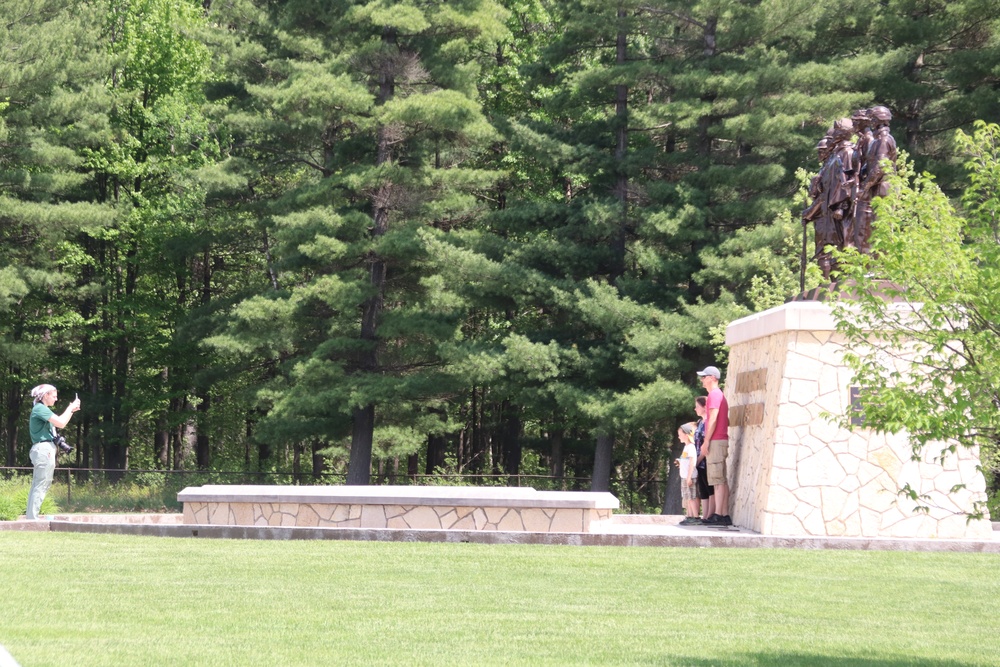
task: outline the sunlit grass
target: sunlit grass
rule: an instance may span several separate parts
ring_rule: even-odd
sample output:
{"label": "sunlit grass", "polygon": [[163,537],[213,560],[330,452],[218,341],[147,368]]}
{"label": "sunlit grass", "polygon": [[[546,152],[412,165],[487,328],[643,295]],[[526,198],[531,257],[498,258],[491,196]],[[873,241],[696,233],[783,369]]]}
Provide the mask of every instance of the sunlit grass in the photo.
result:
{"label": "sunlit grass", "polygon": [[1000,633],[998,556],[979,554],[769,550],[565,547],[545,546],[313,541],[243,541],[152,538],[82,534],[0,532],[0,559],[7,598],[0,621],[0,640],[24,666],[72,665],[621,665],[992,665],[996,663],[995,637]]}

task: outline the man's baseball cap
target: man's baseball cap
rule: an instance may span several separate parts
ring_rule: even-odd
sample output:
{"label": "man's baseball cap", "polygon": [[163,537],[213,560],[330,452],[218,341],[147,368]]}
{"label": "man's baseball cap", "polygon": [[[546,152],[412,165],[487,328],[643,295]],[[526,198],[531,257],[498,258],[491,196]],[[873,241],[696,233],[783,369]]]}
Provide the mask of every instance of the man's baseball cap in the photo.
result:
{"label": "man's baseball cap", "polygon": [[721,378],[720,372],[718,368],[714,366],[708,366],[701,371],[697,372],[697,376],[711,376],[717,379]]}

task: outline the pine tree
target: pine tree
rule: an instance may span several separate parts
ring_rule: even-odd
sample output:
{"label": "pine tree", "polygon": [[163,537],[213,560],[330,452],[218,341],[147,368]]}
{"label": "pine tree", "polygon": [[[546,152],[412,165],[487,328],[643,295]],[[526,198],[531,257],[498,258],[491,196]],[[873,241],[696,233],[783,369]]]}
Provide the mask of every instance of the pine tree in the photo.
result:
{"label": "pine tree", "polygon": [[[466,280],[475,270],[497,276],[499,288],[489,291],[477,286],[476,299],[490,298],[490,321],[511,320],[506,333],[491,343],[493,365],[504,369],[503,393],[528,406],[525,417],[553,424],[570,424],[598,435],[593,488],[604,488],[613,463],[613,433],[631,442],[631,434],[689,413],[694,367],[716,362],[712,331],[751,308],[750,288],[764,295],[790,285],[798,254],[788,238],[798,230],[785,214],[796,179],[789,165],[800,163],[826,120],[868,100],[869,92],[850,93],[836,65],[808,63],[808,52],[821,46],[816,37],[838,9],[833,3],[602,3],[582,1],[562,4],[545,13],[529,3],[510,3],[517,13],[538,18],[548,31],[538,58],[521,69],[527,81],[524,105],[496,105],[511,148],[503,160],[534,176],[530,186],[504,193],[503,208],[490,219],[489,235],[470,236],[459,260],[448,257]],[[549,369],[545,378],[519,377],[512,351],[530,343]]]}
{"label": "pine tree", "polygon": [[[317,440],[350,451],[347,483],[368,484],[374,447],[380,456],[409,456],[424,442],[427,433],[441,429],[435,410],[445,389],[439,345],[455,337],[460,321],[449,306],[448,290],[428,267],[425,239],[475,219],[482,205],[476,195],[491,184],[491,173],[464,166],[496,135],[483,117],[476,99],[477,59],[502,34],[501,11],[491,2],[479,0],[448,7],[407,2],[335,3],[325,13],[308,4],[289,3],[271,16],[275,30],[267,40],[267,75],[248,88],[255,115],[243,130],[256,142],[248,163],[260,170],[254,188],[270,193],[268,236],[274,239],[274,288],[236,306],[230,332],[211,341],[220,349],[271,353],[275,371],[272,388],[261,395],[269,414],[262,433],[286,443]],[[267,320],[281,325],[261,335],[254,332]]]}
{"label": "pine tree", "polygon": [[[77,240],[82,257],[80,317],[81,375],[89,395],[88,407],[81,421],[88,434],[82,451],[86,464],[127,470],[136,416],[154,412],[161,420],[171,397],[169,376],[181,374],[171,351],[175,331],[189,303],[186,295],[207,286],[211,256],[192,248],[176,251],[190,241],[204,223],[205,189],[196,178],[197,171],[222,158],[218,138],[205,115],[205,86],[211,78],[211,52],[197,38],[205,24],[201,4],[191,0],[113,0],[101,6],[101,45],[109,58],[103,70],[94,71],[104,82],[107,105],[99,132],[95,132],[82,152],[89,179],[79,187],[79,196],[113,207],[117,216],[111,225],[84,230]],[[156,454],[151,447],[141,453],[147,462]],[[197,458],[203,466],[208,462],[203,446]],[[209,406],[205,396],[200,394],[202,411]]]}
{"label": "pine tree", "polygon": [[0,352],[2,356],[3,422],[7,465],[14,465],[25,396],[29,387],[43,381],[67,387],[75,385],[75,355],[80,349],[68,332],[80,322],[75,310],[76,282],[81,259],[70,242],[81,229],[104,227],[113,220],[113,212],[78,196],[84,179],[81,152],[100,125],[104,100],[93,76],[103,56],[93,45],[97,40],[97,16],[89,4],[77,7],[53,0],[13,0],[0,6],[0,81],[4,81],[0,112],[0,229]]}
{"label": "pine tree", "polygon": [[871,69],[860,83],[878,93],[878,101],[893,111],[893,132],[900,144],[912,155],[921,169],[930,167],[944,178],[942,185],[949,188],[952,179],[962,179],[960,164],[949,165],[953,151],[951,140],[953,129],[960,127],[970,128],[975,119],[994,118],[1000,113],[1000,97],[997,93],[997,69],[1000,64],[1000,23],[994,3],[983,0],[967,0],[959,2],[893,0],[879,5],[859,46],[880,54],[879,66]]}

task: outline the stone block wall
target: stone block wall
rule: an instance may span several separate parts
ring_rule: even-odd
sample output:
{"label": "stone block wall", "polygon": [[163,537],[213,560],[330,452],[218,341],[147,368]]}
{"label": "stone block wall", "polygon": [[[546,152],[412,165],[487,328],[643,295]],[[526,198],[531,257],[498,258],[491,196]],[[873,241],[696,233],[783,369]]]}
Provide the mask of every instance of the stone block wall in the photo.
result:
{"label": "stone block wall", "polygon": [[[953,443],[936,443],[926,449],[919,460],[912,460],[912,448],[905,434],[878,434],[865,428],[841,429],[830,417],[844,415],[851,404],[851,372],[842,362],[843,340],[836,329],[829,305],[818,302],[794,302],[732,323],[727,331],[730,356],[724,389],[730,406],[730,451],[731,513],[734,523],[767,535],[806,536],[985,538],[992,534],[989,520],[968,521],[966,514],[976,501],[985,501],[985,480],[979,468],[978,451],[960,448],[942,458],[942,452]],[[920,502],[930,509],[926,512],[916,509],[917,503],[897,494],[906,483],[927,499]]]}
{"label": "stone block wall", "polygon": [[592,532],[610,520],[619,503],[609,492],[540,491],[525,487],[319,486],[208,485],[188,488],[177,494],[183,505],[184,524],[205,525],[369,528],[451,530],[553,532]]}
{"label": "stone block wall", "polygon": [[189,502],[184,504],[184,524],[214,525],[426,529],[549,532],[591,532],[592,523],[610,520],[612,511],[608,509],[417,506],[358,504],[218,502]]}

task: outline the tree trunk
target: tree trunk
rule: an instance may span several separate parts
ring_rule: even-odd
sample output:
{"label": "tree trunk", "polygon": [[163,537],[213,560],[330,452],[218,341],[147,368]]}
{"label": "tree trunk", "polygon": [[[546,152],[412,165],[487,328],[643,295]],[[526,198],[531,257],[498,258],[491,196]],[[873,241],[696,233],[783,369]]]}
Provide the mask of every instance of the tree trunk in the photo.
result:
{"label": "tree trunk", "polygon": [[169,431],[166,426],[166,417],[162,415],[157,417],[154,435],[154,446],[157,461],[161,469],[167,469],[170,462],[170,436]]}
{"label": "tree trunk", "polygon": [[196,434],[195,441],[196,465],[199,470],[207,470],[210,465],[210,440],[208,436],[208,416],[210,405],[210,398],[207,391],[201,389],[198,393],[199,402],[197,407]]}
{"label": "tree trunk", "polygon": [[258,471],[263,471],[270,462],[272,455],[272,450],[270,444],[264,441],[258,441],[257,456],[258,460],[257,465]]}
{"label": "tree trunk", "polygon": [[614,440],[614,436],[610,434],[602,434],[597,435],[591,486],[591,491],[610,491],[610,478]]}
{"label": "tree trunk", "polygon": [[[360,338],[369,347],[361,354],[359,370],[363,373],[377,373],[379,368],[378,349],[378,327],[383,308],[387,267],[385,261],[373,253],[369,259],[372,296],[365,301],[362,307],[361,329]],[[370,477],[375,411],[374,401],[354,410],[352,439],[347,484],[366,485],[370,483]],[[372,201],[373,225],[370,234],[373,240],[387,233],[393,184],[387,181],[378,187]],[[392,158],[390,128],[382,125],[378,130],[377,165],[382,166],[390,162]],[[380,73],[378,104],[383,105],[393,97],[395,86],[395,75],[390,69]],[[396,32],[388,27],[382,35],[383,49],[396,51]]]}
{"label": "tree trunk", "polygon": [[[129,367],[129,340],[127,336],[123,336],[118,342],[115,350],[114,385],[113,391],[110,395],[110,418],[107,424],[106,439],[106,464],[108,468],[124,471],[128,465],[128,417],[125,413],[124,405],[127,388],[127,379]],[[120,474],[114,474],[109,478],[116,480],[120,478]]]}
{"label": "tree trunk", "polygon": [[[197,467],[202,470],[208,469],[211,461],[210,441],[208,427],[211,405],[210,392],[207,386],[196,391],[199,401],[197,409],[198,414],[197,425],[196,457]],[[210,248],[206,248],[202,253],[201,262],[201,285],[199,301],[202,306],[207,306],[211,300],[211,290],[213,266]]]}
{"label": "tree trunk", "polygon": [[16,466],[18,425],[22,401],[20,387],[16,385],[7,390],[6,405],[5,432],[6,446],[6,466]]}
{"label": "tree trunk", "polygon": [[[626,243],[628,219],[628,194],[629,184],[626,163],[628,147],[628,85],[620,84],[615,86],[616,101],[615,106],[617,124],[615,158],[618,173],[615,188],[620,207],[620,219],[612,239],[613,262],[609,276],[610,282],[615,283],[625,272]],[[627,34],[623,28],[617,33],[616,48],[616,63],[620,66],[625,65],[627,52]],[[625,9],[619,8],[617,16],[620,22],[626,17]]]}
{"label": "tree trunk", "polygon": [[[132,340],[128,333],[127,321],[133,316],[133,310],[127,306],[118,319],[118,327],[121,333],[116,342],[113,373],[114,381],[114,390],[111,396],[112,418],[108,425],[109,429],[106,464],[110,468],[124,472],[129,466],[129,435],[131,418],[126,398],[128,390],[128,378],[130,373]],[[134,239],[127,244],[124,259],[124,273],[118,298],[120,303],[128,304],[133,300],[136,292],[138,279],[138,265],[136,258],[138,251],[138,242]],[[113,473],[109,478],[115,481],[121,478],[121,473]],[[120,263],[117,271],[121,272]]]}
{"label": "tree trunk", "polygon": [[184,399],[182,411],[190,416],[175,430],[174,459],[174,465],[177,470],[184,469],[192,451],[196,448],[197,433],[198,431],[194,417],[190,414],[192,411],[192,407],[189,401]]}
{"label": "tree trunk", "polygon": [[312,475],[314,479],[320,479],[326,471],[326,459],[320,452],[323,448],[323,443],[315,439],[312,444],[311,450],[312,458]]}
{"label": "tree trunk", "polygon": [[447,440],[443,435],[432,434],[427,437],[427,445],[425,469],[425,474],[433,474],[438,467],[443,468],[445,464],[445,452],[447,444]]}
{"label": "tree trunk", "polygon": [[519,471],[522,454],[522,447],[520,439],[522,424],[516,407],[511,405],[508,401],[504,401],[504,417],[502,434],[503,444],[503,466],[505,474],[513,476],[519,475]]}
{"label": "tree trunk", "polygon": [[[170,437],[169,430],[167,426],[167,414],[161,414],[156,417],[154,437],[154,447],[157,459],[161,469],[166,469],[170,462],[169,456],[170,444]],[[169,378],[169,371],[165,367],[161,372],[162,387],[166,388]],[[168,405],[168,415],[169,413],[169,406],[173,404],[172,400]]]}
{"label": "tree trunk", "polygon": [[551,432],[550,439],[551,448],[550,455],[550,473],[553,477],[560,478],[564,477],[564,465],[563,442],[564,432],[561,428]]}
{"label": "tree trunk", "polygon": [[[921,126],[924,104],[924,100],[918,97],[909,102],[904,110],[906,144],[910,153],[919,153],[922,142]],[[918,88],[922,82],[922,74],[924,67],[924,54],[922,50],[908,69],[907,78],[914,84],[914,88]]]}
{"label": "tree trunk", "polygon": [[364,407],[355,409],[353,416],[354,429],[352,435],[352,442],[346,482],[347,485],[366,485],[370,484],[375,408],[373,404]]}
{"label": "tree trunk", "polygon": [[665,515],[671,515],[684,514],[685,510],[680,497],[681,485],[682,482],[679,475],[679,469],[675,467],[673,463],[681,454],[683,450],[683,444],[678,441],[671,447],[669,457],[667,463],[667,471],[663,502],[661,513]]}
{"label": "tree trunk", "polygon": [[487,456],[486,437],[484,431],[484,401],[478,386],[472,386],[471,407],[470,413],[471,424],[467,466],[470,472],[481,473],[487,470]]}
{"label": "tree trunk", "polygon": [[[698,153],[702,156],[707,158],[711,155],[712,139],[709,129],[717,122],[717,118],[709,111],[698,118]],[[703,27],[703,36],[704,44],[703,55],[706,59],[716,56],[716,41],[717,17],[709,17]],[[710,103],[714,101],[716,94],[708,93],[701,97],[701,101]]]}

